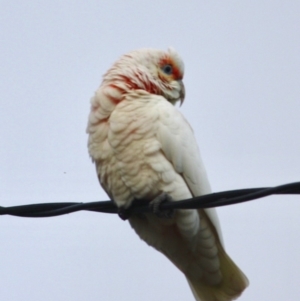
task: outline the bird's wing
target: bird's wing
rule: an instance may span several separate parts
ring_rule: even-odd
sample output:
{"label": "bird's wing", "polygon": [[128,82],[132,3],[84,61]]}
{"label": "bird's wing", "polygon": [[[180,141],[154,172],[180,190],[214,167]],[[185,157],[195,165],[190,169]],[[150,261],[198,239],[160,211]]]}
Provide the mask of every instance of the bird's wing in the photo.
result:
{"label": "bird's wing", "polygon": [[[182,175],[193,196],[198,196],[210,193],[211,190],[206,171],[203,164],[195,137],[192,128],[184,117],[176,108],[166,101],[162,101],[157,105],[158,115],[159,113],[157,128],[157,138],[161,144],[164,155],[172,164],[177,173]],[[221,241],[222,241],[222,236],[219,221],[215,209],[212,208],[204,210],[210,219],[218,234]]]}

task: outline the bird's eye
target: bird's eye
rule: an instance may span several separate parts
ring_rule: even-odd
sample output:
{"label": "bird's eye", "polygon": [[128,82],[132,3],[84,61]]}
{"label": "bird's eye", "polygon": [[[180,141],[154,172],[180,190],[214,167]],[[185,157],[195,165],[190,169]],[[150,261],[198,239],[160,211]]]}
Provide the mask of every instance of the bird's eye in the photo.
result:
{"label": "bird's eye", "polygon": [[162,70],[165,74],[170,75],[171,75],[173,71],[173,67],[171,65],[167,64],[163,66],[162,65]]}

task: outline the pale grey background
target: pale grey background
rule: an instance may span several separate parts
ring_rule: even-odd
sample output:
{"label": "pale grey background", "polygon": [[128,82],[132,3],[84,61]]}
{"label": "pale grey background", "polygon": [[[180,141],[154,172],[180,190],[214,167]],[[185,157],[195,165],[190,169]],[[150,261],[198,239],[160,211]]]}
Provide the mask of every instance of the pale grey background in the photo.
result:
{"label": "pale grey background", "polygon": [[[107,197],[98,184],[94,169],[87,154],[85,130],[90,98],[100,83],[102,75],[121,54],[133,49],[143,47],[166,48],[173,45],[181,55],[186,65],[185,81],[187,96],[182,111],[194,129],[214,191],[282,184],[299,180],[300,152],[299,132],[300,96],[300,1],[220,1],[86,0],[74,1],[0,0],[0,204],[5,206],[41,202],[106,200]],[[0,301],[127,300],[193,300],[184,277],[166,258],[143,243],[127,224],[114,215],[90,213],[77,213],[56,218],[30,219],[0,216]],[[228,253],[250,278],[250,286],[239,300],[299,300],[300,293],[299,197],[281,196],[218,209]]]}

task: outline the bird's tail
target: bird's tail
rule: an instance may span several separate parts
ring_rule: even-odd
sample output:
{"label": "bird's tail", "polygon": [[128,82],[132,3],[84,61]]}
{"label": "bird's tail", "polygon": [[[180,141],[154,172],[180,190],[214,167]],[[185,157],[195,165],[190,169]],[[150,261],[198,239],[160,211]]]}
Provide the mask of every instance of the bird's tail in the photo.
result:
{"label": "bird's tail", "polygon": [[249,282],[247,278],[244,274],[231,259],[226,253],[221,244],[218,242],[219,257],[220,263],[220,268],[223,278],[222,282],[215,286],[207,284],[201,281],[192,279],[187,279],[196,300],[199,301],[229,301],[234,300],[240,296],[244,289],[248,286]]}

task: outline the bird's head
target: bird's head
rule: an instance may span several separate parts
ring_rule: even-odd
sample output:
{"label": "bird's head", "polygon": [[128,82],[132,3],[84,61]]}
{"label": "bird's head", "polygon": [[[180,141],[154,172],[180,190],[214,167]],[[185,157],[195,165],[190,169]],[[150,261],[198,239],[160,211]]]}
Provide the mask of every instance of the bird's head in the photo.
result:
{"label": "bird's head", "polygon": [[170,48],[166,51],[151,49],[144,49],[136,50],[122,56],[108,71],[104,76],[103,84],[108,85],[112,85],[125,93],[130,90],[142,89],[152,94],[162,95],[169,101],[174,104],[178,101],[183,102],[185,94],[184,86],[182,81],[184,70],[184,66],[183,62],[175,50]]}

